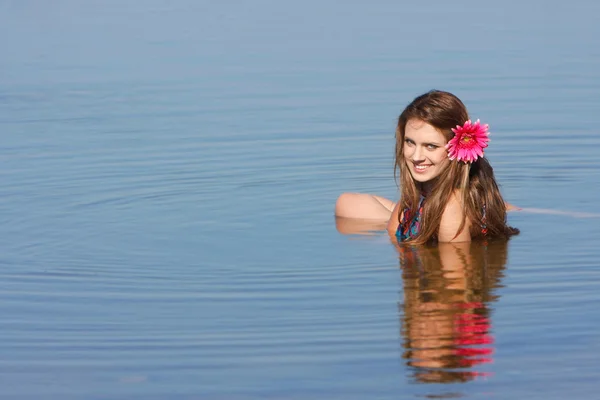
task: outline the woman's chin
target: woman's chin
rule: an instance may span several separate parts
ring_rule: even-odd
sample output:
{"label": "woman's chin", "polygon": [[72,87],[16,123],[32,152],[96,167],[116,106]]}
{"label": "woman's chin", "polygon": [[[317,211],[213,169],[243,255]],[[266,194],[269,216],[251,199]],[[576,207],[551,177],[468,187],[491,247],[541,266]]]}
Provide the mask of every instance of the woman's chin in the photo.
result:
{"label": "woman's chin", "polygon": [[428,175],[423,175],[416,173],[412,173],[411,171],[411,175],[414,181],[421,183],[424,183],[429,181],[433,179],[433,178]]}

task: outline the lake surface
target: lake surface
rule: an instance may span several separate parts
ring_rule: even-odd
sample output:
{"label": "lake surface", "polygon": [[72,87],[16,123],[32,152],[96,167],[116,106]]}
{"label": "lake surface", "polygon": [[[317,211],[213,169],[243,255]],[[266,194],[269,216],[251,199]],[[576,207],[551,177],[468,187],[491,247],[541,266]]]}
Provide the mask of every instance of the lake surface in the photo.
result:
{"label": "lake surface", "polygon": [[[600,134],[600,26],[600,3],[556,5],[539,1],[483,5],[478,2],[419,4],[313,1],[294,3],[270,1],[88,1],[0,1],[0,223],[0,399],[392,399],[405,398],[598,399],[600,306]],[[487,153],[506,199],[526,210],[509,214],[509,222],[522,232],[508,243],[397,252],[384,233],[345,236],[337,232],[332,210],[336,197],[344,191],[370,192],[396,199],[393,171],[394,126],[398,114],[412,98],[432,88],[454,91],[466,103],[472,116],[490,124],[493,138]]]}

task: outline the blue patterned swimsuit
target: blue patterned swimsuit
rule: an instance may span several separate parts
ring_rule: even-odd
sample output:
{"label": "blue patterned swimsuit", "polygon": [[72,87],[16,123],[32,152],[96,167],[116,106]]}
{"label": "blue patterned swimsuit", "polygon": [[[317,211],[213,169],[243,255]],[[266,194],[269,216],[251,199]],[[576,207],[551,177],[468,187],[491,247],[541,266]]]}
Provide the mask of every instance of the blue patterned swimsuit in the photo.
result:
{"label": "blue patterned swimsuit", "polygon": [[402,223],[398,227],[396,234],[396,239],[400,242],[415,238],[419,232],[420,226],[420,219],[423,209],[423,205],[425,197],[421,195],[420,199],[417,213],[411,218],[410,211],[411,210],[407,208],[403,210],[403,214]]}

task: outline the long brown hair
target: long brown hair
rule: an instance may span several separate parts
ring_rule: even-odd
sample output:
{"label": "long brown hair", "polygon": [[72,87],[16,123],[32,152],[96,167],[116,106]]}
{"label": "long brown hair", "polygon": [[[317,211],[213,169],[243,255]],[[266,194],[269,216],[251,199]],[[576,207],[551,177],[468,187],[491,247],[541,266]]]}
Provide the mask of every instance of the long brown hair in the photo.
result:
{"label": "long brown hair", "polygon": [[[465,227],[467,217],[470,223],[472,239],[484,237],[481,226],[485,211],[486,237],[499,237],[506,238],[518,233],[517,229],[508,226],[506,222],[506,207],[493,174],[493,170],[485,156],[472,163],[460,162],[454,159],[441,173],[436,179],[424,205],[421,217],[420,230],[416,237],[406,242],[420,244],[436,241],[442,215],[451,197],[458,191],[464,208],[464,216],[459,232]],[[406,122],[413,119],[422,121],[431,125],[440,131],[448,142],[454,135],[451,129],[462,124],[469,119],[468,110],[459,98],[448,92],[433,90],[414,99],[400,115],[396,131],[395,174],[400,170],[400,210],[408,209],[411,215],[416,215],[421,193],[407,167],[403,152]],[[402,211],[399,215],[399,223],[402,215]]]}

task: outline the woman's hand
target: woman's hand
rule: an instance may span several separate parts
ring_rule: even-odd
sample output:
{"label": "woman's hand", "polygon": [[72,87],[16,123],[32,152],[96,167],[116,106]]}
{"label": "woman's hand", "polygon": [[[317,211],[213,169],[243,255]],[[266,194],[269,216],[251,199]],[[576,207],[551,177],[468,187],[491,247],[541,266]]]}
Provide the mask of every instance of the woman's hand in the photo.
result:
{"label": "woman's hand", "polygon": [[522,208],[515,206],[505,201],[506,211],[517,211],[522,210]]}

